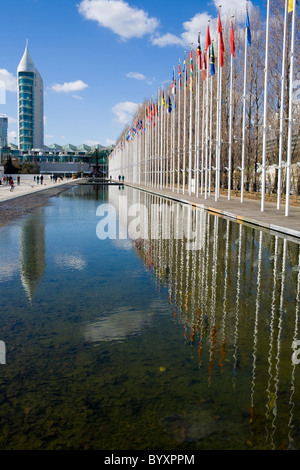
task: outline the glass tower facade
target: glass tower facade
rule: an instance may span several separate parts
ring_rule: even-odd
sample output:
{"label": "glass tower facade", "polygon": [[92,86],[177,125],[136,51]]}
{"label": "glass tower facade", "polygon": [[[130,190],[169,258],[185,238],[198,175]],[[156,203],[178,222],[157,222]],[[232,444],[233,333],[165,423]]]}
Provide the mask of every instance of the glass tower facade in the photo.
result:
{"label": "glass tower facade", "polygon": [[8,131],[8,117],[3,115],[1,116],[0,114],[0,147],[2,148],[6,148],[8,143],[7,141]]}
{"label": "glass tower facade", "polygon": [[43,82],[41,77],[34,65],[28,50],[28,45],[27,45],[21,61],[18,67],[18,121],[19,127],[18,131],[19,135],[19,149],[25,153],[31,153],[31,149],[43,149],[44,145],[44,129],[43,90]]}
{"label": "glass tower facade", "polygon": [[19,99],[19,146],[20,150],[30,152],[32,148],[34,148],[34,80],[34,72],[19,72],[18,75]]}

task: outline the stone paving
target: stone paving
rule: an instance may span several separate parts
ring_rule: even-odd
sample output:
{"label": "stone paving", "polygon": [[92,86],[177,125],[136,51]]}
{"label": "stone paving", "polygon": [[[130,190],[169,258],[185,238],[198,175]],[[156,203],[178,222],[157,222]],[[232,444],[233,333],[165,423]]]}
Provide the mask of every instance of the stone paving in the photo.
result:
{"label": "stone paving", "polygon": [[179,202],[190,204],[196,207],[202,208],[213,213],[232,218],[238,222],[248,223],[268,229],[275,232],[279,232],[300,239],[300,207],[290,206],[289,216],[285,216],[285,207],[283,203],[278,211],[276,203],[265,202],[265,211],[261,212],[261,200],[244,199],[242,204],[239,198],[233,196],[229,202],[227,196],[220,196],[219,200],[215,201],[214,195],[206,199],[202,196],[197,197],[194,195],[189,196],[188,193],[183,194],[181,189],[179,194],[175,188],[175,192],[169,189],[165,189],[149,188],[141,185],[126,183],[128,186],[135,187],[142,190],[166,197]]}
{"label": "stone paving", "polygon": [[[195,207],[198,207],[219,215],[232,218],[238,222],[247,223],[265,228],[275,232],[279,232],[300,239],[300,207],[290,206],[289,216],[285,216],[285,210],[284,203],[278,211],[275,203],[265,202],[265,209],[262,213],[260,200],[254,200],[245,198],[242,204],[239,198],[233,196],[229,202],[227,197],[221,195],[218,201],[215,201],[214,195],[206,199],[202,196],[197,197],[194,195],[189,196],[188,193],[182,194],[182,190],[178,193],[176,188],[174,192],[169,189],[150,188],[137,184],[125,183],[126,185],[171,199],[181,203],[191,204]],[[21,181],[20,185],[16,184],[12,192],[8,185],[0,185],[0,203],[13,200],[21,196],[32,195],[45,190],[65,185],[66,184],[79,182],[83,180],[66,180],[54,182],[47,180],[42,185],[32,181]]]}
{"label": "stone paving", "polygon": [[34,194],[41,191],[66,184],[73,180],[68,180],[64,179],[63,181],[59,180],[55,183],[50,180],[45,181],[41,184],[33,181],[33,178],[32,181],[21,181],[19,185],[15,182],[14,188],[11,192],[9,185],[5,184],[0,184],[0,203],[5,201],[9,201],[19,197],[31,194]]}

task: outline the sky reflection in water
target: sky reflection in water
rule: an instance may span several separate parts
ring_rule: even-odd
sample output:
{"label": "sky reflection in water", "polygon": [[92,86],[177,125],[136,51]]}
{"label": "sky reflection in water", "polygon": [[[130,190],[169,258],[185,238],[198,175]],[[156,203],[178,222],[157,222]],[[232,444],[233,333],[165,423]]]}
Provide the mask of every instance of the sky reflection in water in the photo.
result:
{"label": "sky reflection in water", "polygon": [[[300,338],[298,321],[299,311],[299,244],[270,233],[253,229],[158,197],[130,189],[79,186],[54,198],[49,206],[0,230],[1,340],[5,342],[7,350],[7,366],[0,366],[0,408],[2,420],[0,449],[160,449],[164,450],[231,449],[300,449],[299,376],[300,366],[292,363],[292,342]],[[142,215],[145,239],[127,240],[99,240],[96,235],[97,218],[96,213],[99,204],[109,202],[115,206],[121,225],[125,214],[119,214],[119,196],[127,197],[128,204],[141,203],[149,210]],[[179,232],[183,226],[185,235],[193,235],[193,246]]]}

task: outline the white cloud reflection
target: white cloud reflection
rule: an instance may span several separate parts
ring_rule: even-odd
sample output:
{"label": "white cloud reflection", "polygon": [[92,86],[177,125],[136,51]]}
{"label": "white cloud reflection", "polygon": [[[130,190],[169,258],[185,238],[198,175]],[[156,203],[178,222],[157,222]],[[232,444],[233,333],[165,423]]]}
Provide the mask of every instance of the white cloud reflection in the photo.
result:
{"label": "white cloud reflection", "polygon": [[79,255],[71,255],[65,254],[63,255],[57,255],[55,258],[55,262],[59,267],[64,268],[76,270],[80,271],[85,269],[87,265],[87,263],[84,259],[84,258]]}
{"label": "white cloud reflection", "polygon": [[93,343],[115,341],[123,341],[127,338],[142,333],[140,332],[150,326],[151,322],[152,314],[148,314],[144,311],[128,307],[123,307],[116,309],[100,318],[98,321],[87,326],[85,333],[85,338],[87,342]]}

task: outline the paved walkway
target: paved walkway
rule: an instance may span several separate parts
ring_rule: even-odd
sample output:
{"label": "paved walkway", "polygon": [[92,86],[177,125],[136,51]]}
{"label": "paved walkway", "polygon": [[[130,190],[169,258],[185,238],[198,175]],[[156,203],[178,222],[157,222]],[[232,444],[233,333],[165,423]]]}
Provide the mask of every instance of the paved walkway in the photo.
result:
{"label": "paved walkway", "polygon": [[37,193],[45,190],[64,185],[68,183],[76,181],[77,180],[65,179],[63,181],[59,181],[59,180],[55,183],[49,180],[44,181],[43,184],[37,184],[37,182],[31,181],[21,181],[19,186],[15,183],[14,191],[10,191],[10,186],[5,184],[0,185],[0,203],[12,200],[19,197]]}
{"label": "paved walkway", "polygon": [[196,207],[202,208],[216,214],[232,218],[239,222],[248,223],[268,229],[272,231],[283,233],[290,236],[295,237],[300,239],[300,207],[290,206],[290,212],[289,216],[285,217],[285,209],[284,204],[278,211],[275,203],[265,202],[265,211],[261,212],[261,200],[244,199],[242,204],[239,198],[233,196],[229,202],[226,196],[220,196],[219,200],[215,201],[214,195],[206,199],[202,195],[197,198],[194,194],[190,196],[187,194],[178,193],[176,188],[174,193],[169,189],[160,189],[148,188],[142,185],[125,183],[129,186],[133,187],[155,194],[163,196],[178,202],[190,204]]}
{"label": "paved walkway", "polygon": [[[300,239],[300,207],[290,206],[290,215],[286,218],[284,204],[278,211],[275,203],[265,202],[265,211],[261,212],[260,200],[245,199],[242,204],[239,198],[233,197],[229,202],[226,196],[221,196],[216,202],[213,195],[205,200],[204,196],[195,197],[195,195],[190,196],[187,194],[177,193],[176,189],[174,193],[169,189],[155,189],[136,184],[124,183],[128,186],[132,187],[171,199],[181,203],[190,204],[196,207],[202,208],[213,213],[232,218],[237,221],[263,227],[272,231],[279,232]],[[42,185],[32,181],[21,181],[20,185],[16,184],[14,189],[11,193],[9,185],[0,185],[0,202],[8,201],[16,198],[67,184],[71,182],[75,184],[81,180],[63,180],[56,183],[46,180]]]}

